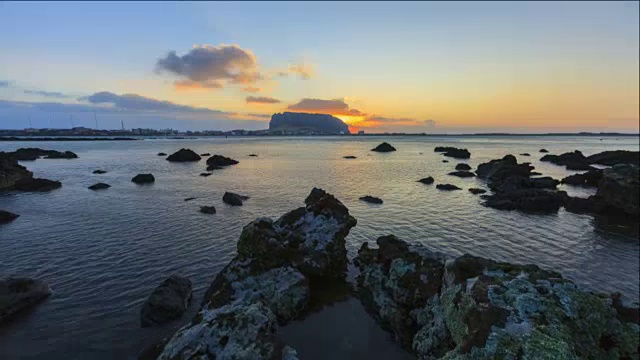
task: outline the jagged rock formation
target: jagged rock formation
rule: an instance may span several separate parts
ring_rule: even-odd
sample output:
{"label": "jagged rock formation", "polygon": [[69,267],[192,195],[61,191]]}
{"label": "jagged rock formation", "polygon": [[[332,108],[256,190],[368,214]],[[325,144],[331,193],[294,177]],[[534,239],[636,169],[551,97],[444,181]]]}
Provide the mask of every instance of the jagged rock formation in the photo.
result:
{"label": "jagged rock formation", "polygon": [[325,114],[299,113],[291,112],[286,112],[282,113],[277,113],[272,115],[269,125],[269,130],[277,130],[302,132],[310,132],[326,134],[349,134],[348,125],[338,118],[331,115]]}

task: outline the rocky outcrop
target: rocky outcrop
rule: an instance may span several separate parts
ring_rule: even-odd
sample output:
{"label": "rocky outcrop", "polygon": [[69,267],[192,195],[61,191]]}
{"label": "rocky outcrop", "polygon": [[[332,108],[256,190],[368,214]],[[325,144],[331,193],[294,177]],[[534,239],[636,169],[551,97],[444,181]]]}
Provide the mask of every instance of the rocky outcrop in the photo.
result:
{"label": "rocky outcrop", "polygon": [[454,185],[450,184],[440,184],[436,185],[436,188],[440,190],[449,191],[458,190],[462,190],[462,189]]}
{"label": "rocky outcrop", "polygon": [[636,151],[617,150],[615,151],[606,151],[586,157],[587,161],[591,164],[596,164],[603,165],[612,166],[620,164],[627,164],[639,166],[640,160],[640,152]]}
{"label": "rocky outcrop", "polygon": [[430,176],[421,179],[416,182],[418,182],[429,185],[434,183],[434,178]]}
{"label": "rocky outcrop", "polygon": [[180,317],[187,309],[191,298],[192,290],[192,284],[190,280],[184,277],[172,275],[160,284],[151,294],[143,305],[140,315],[141,323],[142,327],[158,326]]}
{"label": "rocky outcrop", "polygon": [[213,155],[207,159],[207,171],[210,171],[225,168],[223,167],[234,165],[239,163],[239,161],[224,156],[218,155]]}
{"label": "rocky outcrop", "polygon": [[560,155],[553,155],[549,154],[542,157],[540,161],[546,162],[550,162],[557,165],[564,166],[569,170],[588,170],[592,168],[586,158],[580,151],[576,150],[574,152],[570,152],[564,153]]}
{"label": "rocky outcrop", "polygon": [[234,206],[242,206],[244,201],[248,199],[250,197],[231,192],[225,192],[222,199],[224,203]]}
{"label": "rocky outcrop", "polygon": [[442,153],[445,156],[462,159],[466,159],[470,158],[470,152],[466,149],[461,149],[453,147],[435,147],[434,151]]}
{"label": "rocky outcrop", "polygon": [[422,247],[410,245],[391,235],[377,239],[378,248],[370,248],[367,243],[363,244],[355,261],[360,270],[358,278],[358,295],[364,306],[383,328],[390,332],[398,343],[421,359],[602,359],[606,358],[623,359],[638,358],[639,330],[636,309],[628,309],[615,300],[616,296],[586,292],[557,273],[542,269],[535,265],[519,265],[499,262],[469,255],[449,257]]}
{"label": "rocky outcrop", "polygon": [[338,118],[327,114],[300,113],[294,112],[286,112],[282,113],[277,113],[272,115],[269,125],[269,130],[296,131],[301,131],[325,134],[350,134],[347,124]]}
{"label": "rocky outcrop", "polygon": [[62,186],[61,182],[47,179],[39,178],[25,178],[15,182],[13,189],[17,191],[32,192],[46,192],[60,188]]}
{"label": "rocky outcrop", "polygon": [[383,202],[383,200],[377,197],[366,195],[367,196],[360,197],[359,200],[370,203],[377,204],[382,204]]}
{"label": "rocky outcrop", "polygon": [[106,189],[110,187],[112,187],[111,186],[105,183],[96,183],[96,184],[89,186],[88,189],[93,190],[101,190]]}
{"label": "rocky outcrop", "polygon": [[584,173],[570,175],[562,179],[561,182],[562,184],[566,184],[578,186],[591,187],[597,187],[599,183],[602,178],[603,171],[599,169],[592,169]]}
{"label": "rocky outcrop", "polygon": [[213,206],[201,206],[200,208],[200,212],[206,214],[216,214],[216,208]]}
{"label": "rocky outcrop", "polygon": [[24,179],[32,178],[33,175],[31,171],[27,170],[27,168],[19,164],[17,160],[9,153],[4,152],[0,152],[0,190],[10,189],[14,186],[17,181]]}
{"label": "rocky outcrop", "polygon": [[474,177],[476,176],[473,172],[461,170],[457,171],[451,172],[447,175],[449,175],[463,178]]}
{"label": "rocky outcrop", "polygon": [[49,286],[45,282],[28,278],[7,278],[0,281],[0,324],[8,320],[19,312],[29,309],[50,296],[52,292]]}
{"label": "rocky outcrop", "polygon": [[455,170],[464,171],[468,171],[472,169],[471,166],[465,163],[460,163],[456,165]]}
{"label": "rocky outcrop", "polygon": [[383,142],[371,150],[371,151],[378,152],[391,152],[396,151],[396,148],[386,142]]}
{"label": "rocky outcrop", "polygon": [[137,184],[143,184],[154,183],[155,181],[155,177],[151,174],[139,174],[134,177],[133,177],[131,181]]}
{"label": "rocky outcrop", "polygon": [[93,174],[103,174],[107,173],[107,171],[101,170],[95,170],[94,169]]}
{"label": "rocky outcrop", "polygon": [[3,224],[8,223],[14,220],[20,216],[20,215],[7,211],[3,210],[0,210],[0,224]]}
{"label": "rocky outcrop", "polygon": [[167,160],[171,162],[193,162],[201,160],[201,156],[199,155],[195,152],[190,149],[183,148],[168,156],[166,159]]}
{"label": "rocky outcrop", "polygon": [[322,291],[315,290],[317,284],[343,282],[347,264],[345,238],[356,222],[342,203],[321,189],[313,189],[305,201],[305,206],[285,214],[276,221],[266,218],[259,218],[244,227],[237,245],[237,256],[220,272],[206,292],[200,312],[185,326],[175,333],[162,349],[158,359],[275,359],[290,358],[296,351],[277,343],[275,336],[277,327],[304,316],[317,296],[323,296]]}
{"label": "rocky outcrop", "polygon": [[66,151],[62,152],[54,150],[46,150],[38,148],[20,148],[13,152],[7,153],[16,158],[16,160],[23,161],[33,161],[42,157],[46,159],[74,159],[79,157],[76,154],[70,151]]}
{"label": "rocky outcrop", "polygon": [[478,188],[469,188],[468,191],[473,194],[475,195],[479,194],[483,194],[486,193],[486,190]]}

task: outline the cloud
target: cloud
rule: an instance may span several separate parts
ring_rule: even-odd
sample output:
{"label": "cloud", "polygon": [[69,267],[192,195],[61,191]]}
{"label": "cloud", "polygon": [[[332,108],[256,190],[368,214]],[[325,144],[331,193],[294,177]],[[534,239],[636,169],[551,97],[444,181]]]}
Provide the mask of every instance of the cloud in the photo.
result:
{"label": "cloud", "polygon": [[60,92],[53,92],[37,90],[23,90],[24,94],[30,95],[34,95],[53,98],[61,98],[59,99],[66,98],[71,98],[71,96]]}
{"label": "cloud", "polygon": [[257,87],[253,87],[249,86],[244,88],[243,87],[243,91],[252,93],[256,93],[260,91],[261,89]]}
{"label": "cloud", "polygon": [[306,80],[310,79],[314,74],[313,68],[311,64],[299,63],[301,64],[295,64],[289,65],[288,72],[297,75],[300,79]]}
{"label": "cloud", "polygon": [[422,128],[426,127],[428,128],[432,128],[436,126],[436,120],[420,120],[412,118],[400,117],[386,117],[373,115],[366,117],[362,120],[355,123],[354,126],[359,127],[363,127],[367,128],[372,127],[379,127],[394,126]]}
{"label": "cloud", "polygon": [[202,113],[225,113],[222,111],[176,104],[168,101],[157,100],[134,94],[128,94],[118,95],[114,93],[103,91],[86,97],[82,97],[77,100],[81,101],[85,101],[92,104],[105,105],[120,110],[148,111],[165,112],[179,112]]}
{"label": "cloud", "polygon": [[263,78],[258,70],[257,57],[249,50],[241,48],[237,45],[228,45],[222,44],[218,46],[204,45],[195,47],[183,56],[177,55],[175,51],[171,51],[163,58],[158,59],[156,65],[157,71],[170,73],[188,81],[190,85],[197,82],[202,88],[223,87],[224,83],[241,84],[252,84]]}
{"label": "cloud", "polygon": [[181,91],[195,90],[210,89],[216,89],[224,87],[220,82],[216,81],[199,82],[195,82],[191,80],[179,80],[174,82],[174,86],[176,90]]}
{"label": "cloud", "polygon": [[281,101],[277,99],[269,97],[261,97],[249,96],[245,98],[247,103],[268,104],[272,104],[281,103]]}
{"label": "cloud", "polygon": [[295,104],[289,105],[287,109],[299,112],[322,113],[334,115],[361,116],[366,115],[357,109],[352,109],[342,99],[326,100],[305,98]]}
{"label": "cloud", "polygon": [[0,80],[0,88],[6,88],[10,87],[11,83],[10,81],[6,80]]}

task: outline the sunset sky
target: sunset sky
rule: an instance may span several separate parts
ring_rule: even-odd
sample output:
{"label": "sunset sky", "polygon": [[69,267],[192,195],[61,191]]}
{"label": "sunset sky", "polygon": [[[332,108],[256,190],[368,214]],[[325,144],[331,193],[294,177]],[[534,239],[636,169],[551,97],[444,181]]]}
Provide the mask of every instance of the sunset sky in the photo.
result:
{"label": "sunset sky", "polygon": [[472,2],[271,3],[267,2],[201,3],[140,2],[136,3],[22,3],[0,2],[0,128],[50,127],[95,126],[94,111],[101,128],[118,128],[122,119],[128,127],[176,128],[197,130],[264,129],[274,112],[295,111],[335,114],[355,128],[374,133],[390,131],[445,133],[491,132],[549,132],[606,131],[639,132],[639,2],[542,2],[538,3]]}

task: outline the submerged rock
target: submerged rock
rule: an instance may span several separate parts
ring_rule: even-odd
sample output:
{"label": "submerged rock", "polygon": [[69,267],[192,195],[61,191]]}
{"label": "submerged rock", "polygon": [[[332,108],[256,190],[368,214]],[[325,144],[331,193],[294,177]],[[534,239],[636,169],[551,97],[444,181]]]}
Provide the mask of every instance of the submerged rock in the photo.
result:
{"label": "submerged rock", "polygon": [[96,183],[96,184],[89,186],[88,189],[93,190],[99,190],[106,189],[110,187],[112,187],[111,186],[105,183]]}
{"label": "submerged rock", "polygon": [[216,208],[213,206],[201,206],[200,208],[200,212],[206,214],[216,214]]}
{"label": "submerged rock", "polygon": [[20,216],[20,215],[7,211],[3,210],[0,210],[0,224],[3,224],[8,223],[14,220]]}
{"label": "submerged rock", "polygon": [[276,221],[266,218],[259,218],[244,227],[237,245],[237,255],[217,276],[205,294],[201,309],[189,324],[178,330],[164,346],[158,359],[287,359],[296,354],[294,350],[278,343],[274,334],[278,326],[303,317],[316,296],[323,296],[322,291],[313,290],[316,284],[343,282],[347,266],[345,238],[357,221],[349,215],[347,208],[331,195],[319,189],[314,189],[305,201],[305,206],[285,214]]}
{"label": "submerged rock", "polygon": [[423,247],[410,245],[391,235],[378,238],[378,249],[369,248],[367,243],[363,244],[355,261],[360,270],[358,278],[358,296],[367,310],[406,349],[422,359],[571,359],[638,358],[639,330],[637,319],[632,316],[638,310],[625,308],[615,301],[616,297],[583,291],[570,281],[563,279],[560,274],[542,269],[535,265],[518,265],[498,262],[469,255],[449,257]]}
{"label": "submerged rock", "polygon": [[429,177],[423,178],[417,181],[418,182],[429,185],[434,183],[434,178],[430,176]]}
{"label": "submerged rock", "polygon": [[592,169],[584,173],[581,173],[568,176],[562,179],[560,183],[579,186],[590,187],[597,187],[599,183],[602,178],[603,171],[599,169]]}
{"label": "submerged rock", "polygon": [[193,200],[198,198],[196,197],[189,197],[184,199],[185,202]]}
{"label": "submerged rock", "polygon": [[553,155],[549,154],[542,157],[540,161],[550,162],[557,165],[565,166],[569,170],[588,170],[592,168],[586,158],[580,151],[576,150],[574,152],[570,152],[564,153],[560,155]]}
{"label": "submerged rock", "polygon": [[213,155],[207,159],[207,171],[215,170],[220,169],[224,167],[234,165],[239,163],[238,161],[230,158],[219,155]]}
{"label": "submerged rock", "polygon": [[350,156],[343,156],[344,159],[355,159],[358,157],[354,156],[348,155]]}
{"label": "submerged rock", "polygon": [[436,185],[436,188],[440,190],[450,191],[457,190],[462,190],[462,189],[454,185],[450,184],[440,184]]}
{"label": "submerged rock", "polygon": [[247,196],[241,195],[231,192],[225,192],[222,199],[224,203],[234,206],[241,206],[243,205],[243,201],[249,199],[249,197]]}
{"label": "submerged rock", "polygon": [[603,165],[612,166],[620,164],[640,165],[640,152],[636,151],[617,150],[615,151],[606,151],[586,157],[587,161],[591,164],[596,164]]}
{"label": "submerged rock", "polygon": [[472,169],[471,166],[465,163],[460,163],[456,165],[455,170],[464,171],[468,171]]}
{"label": "submerged rock", "polygon": [[46,192],[60,188],[62,186],[61,182],[47,179],[37,178],[26,178],[18,181],[14,183],[14,189],[18,191],[31,192]]}
{"label": "submerged rock", "polygon": [[369,203],[378,204],[382,204],[383,202],[383,200],[377,197],[367,195],[365,196],[361,197],[358,199]]}
{"label": "submerged rock", "polygon": [[0,325],[21,311],[25,310],[34,306],[52,294],[52,292],[48,284],[40,280],[36,280],[29,278],[8,278],[0,281]]}
{"label": "submerged rock", "polygon": [[383,142],[371,150],[371,151],[380,152],[389,152],[396,151],[396,147],[395,149],[393,146],[386,142]]}
{"label": "submerged rock", "polygon": [[445,159],[441,161],[443,162],[441,163],[448,163],[449,161]]}
{"label": "submerged rock", "polygon": [[161,325],[179,317],[186,311],[191,298],[192,288],[192,284],[189,279],[176,275],[172,275],[160,284],[151,294],[143,305],[140,315],[141,323],[142,327],[147,327]]}
{"label": "submerged rock", "polygon": [[170,161],[171,162],[192,162],[201,160],[201,156],[196,153],[190,149],[187,149],[183,148],[167,157],[166,160]]}
{"label": "submerged rock", "polygon": [[258,155],[256,154],[250,154],[247,156],[252,157],[258,157]]}
{"label": "submerged rock", "polygon": [[93,174],[103,174],[107,173],[107,171],[101,170],[95,170],[94,169]]}
{"label": "submerged rock", "polygon": [[160,152],[156,155],[159,156],[167,156],[167,154],[163,152]]}
{"label": "submerged rock", "polygon": [[470,152],[466,149],[461,149],[453,147],[435,147],[434,151],[443,153],[444,156],[452,157],[455,158],[466,159],[470,158]]}
{"label": "submerged rock", "polygon": [[486,193],[486,190],[478,188],[469,188],[468,191],[473,194],[475,195],[479,194],[483,194]]}
{"label": "submerged rock", "polygon": [[212,173],[204,172],[205,173],[200,173],[200,175],[198,176],[207,177],[209,176],[212,175]]}
{"label": "submerged rock", "polygon": [[455,176],[463,178],[474,177],[476,176],[473,172],[461,170],[457,171],[451,172],[447,175]]}
{"label": "submerged rock", "polygon": [[151,174],[139,174],[134,177],[133,177],[131,181],[137,184],[155,183],[155,177]]}

